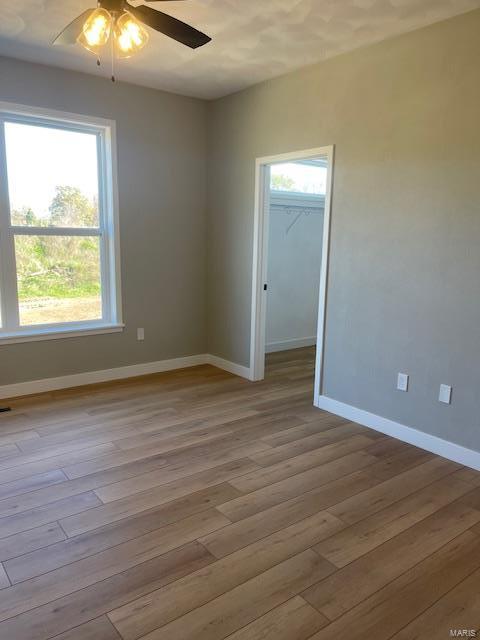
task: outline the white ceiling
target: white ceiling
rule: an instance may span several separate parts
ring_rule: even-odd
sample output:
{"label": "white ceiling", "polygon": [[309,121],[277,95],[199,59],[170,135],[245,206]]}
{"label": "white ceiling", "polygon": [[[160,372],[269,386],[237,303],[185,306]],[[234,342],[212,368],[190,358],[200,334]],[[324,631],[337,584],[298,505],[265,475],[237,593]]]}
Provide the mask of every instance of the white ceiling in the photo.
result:
{"label": "white ceiling", "polygon": [[[160,2],[149,4],[189,23],[213,37],[213,41],[204,47],[193,51],[153,31],[148,46],[134,58],[117,62],[117,75],[119,79],[143,85],[210,99],[226,95],[261,81],[361,46],[379,41],[480,7],[480,0],[187,0],[183,2]],[[109,76],[108,63],[98,70],[93,56],[77,45],[73,47],[52,47],[50,43],[62,28],[85,9],[96,5],[95,0],[0,0],[0,54],[87,72]],[[141,0],[132,0],[132,4],[141,4]]]}

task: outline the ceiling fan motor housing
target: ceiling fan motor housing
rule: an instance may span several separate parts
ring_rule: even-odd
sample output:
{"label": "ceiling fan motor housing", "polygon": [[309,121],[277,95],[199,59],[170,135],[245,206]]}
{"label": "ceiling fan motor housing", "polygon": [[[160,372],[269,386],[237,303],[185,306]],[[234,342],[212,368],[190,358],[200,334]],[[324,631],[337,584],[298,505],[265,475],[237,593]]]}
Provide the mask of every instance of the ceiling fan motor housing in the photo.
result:
{"label": "ceiling fan motor housing", "polygon": [[117,12],[119,13],[123,11],[127,8],[127,4],[125,0],[99,0],[98,5],[110,12]]}

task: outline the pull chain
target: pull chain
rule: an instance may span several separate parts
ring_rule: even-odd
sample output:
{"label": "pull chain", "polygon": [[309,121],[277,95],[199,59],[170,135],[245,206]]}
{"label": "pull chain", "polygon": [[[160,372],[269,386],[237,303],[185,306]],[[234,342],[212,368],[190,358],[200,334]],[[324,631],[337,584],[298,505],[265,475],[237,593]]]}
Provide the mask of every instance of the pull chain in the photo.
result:
{"label": "pull chain", "polygon": [[112,33],[111,36],[111,79],[113,83],[115,82],[115,78],[114,61],[115,57],[114,44],[114,33]]}

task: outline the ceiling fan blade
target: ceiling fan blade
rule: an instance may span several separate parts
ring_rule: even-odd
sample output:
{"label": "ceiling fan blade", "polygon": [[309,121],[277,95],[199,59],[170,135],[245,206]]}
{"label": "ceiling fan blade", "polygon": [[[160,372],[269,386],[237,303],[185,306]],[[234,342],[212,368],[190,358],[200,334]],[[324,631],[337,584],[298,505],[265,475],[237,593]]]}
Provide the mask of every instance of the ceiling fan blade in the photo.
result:
{"label": "ceiling fan blade", "polygon": [[164,13],[143,5],[136,7],[129,5],[127,10],[133,14],[136,18],[150,27],[191,48],[195,49],[204,45],[211,41],[211,38],[187,24],[171,16]]}
{"label": "ceiling fan blade", "polygon": [[57,36],[53,42],[54,45],[69,45],[76,44],[77,38],[81,34],[84,24],[90,15],[96,9],[88,9],[75,19]]}

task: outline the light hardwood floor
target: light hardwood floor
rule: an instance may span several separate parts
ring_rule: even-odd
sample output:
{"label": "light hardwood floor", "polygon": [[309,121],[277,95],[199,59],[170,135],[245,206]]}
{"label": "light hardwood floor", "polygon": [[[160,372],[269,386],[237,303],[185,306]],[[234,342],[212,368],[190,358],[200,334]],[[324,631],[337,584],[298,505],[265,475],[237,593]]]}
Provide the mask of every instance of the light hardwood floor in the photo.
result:
{"label": "light hardwood floor", "polygon": [[254,384],[208,366],[12,401],[13,413],[0,415],[0,640],[137,640],[308,640],[448,639],[450,629],[480,629],[480,474],[311,407],[314,352],[312,348],[269,355],[266,381]]}

